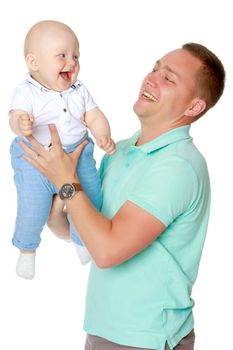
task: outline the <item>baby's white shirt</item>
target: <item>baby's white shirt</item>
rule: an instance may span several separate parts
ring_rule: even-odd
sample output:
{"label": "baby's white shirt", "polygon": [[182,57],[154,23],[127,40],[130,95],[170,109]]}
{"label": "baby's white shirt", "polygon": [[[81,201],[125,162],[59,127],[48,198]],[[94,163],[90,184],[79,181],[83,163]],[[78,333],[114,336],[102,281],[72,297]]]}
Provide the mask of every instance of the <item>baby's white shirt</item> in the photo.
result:
{"label": "baby's white shirt", "polygon": [[33,136],[43,145],[49,145],[51,140],[48,124],[55,124],[57,128],[63,146],[72,144],[83,138],[83,137],[87,132],[87,127],[84,120],[84,114],[97,106],[89,92],[82,82],[78,80],[68,89],[62,92],[48,90],[32,78],[28,72],[26,79],[17,86],[13,95],[10,105],[10,110],[17,109],[23,110],[33,115],[35,119],[33,132]]}

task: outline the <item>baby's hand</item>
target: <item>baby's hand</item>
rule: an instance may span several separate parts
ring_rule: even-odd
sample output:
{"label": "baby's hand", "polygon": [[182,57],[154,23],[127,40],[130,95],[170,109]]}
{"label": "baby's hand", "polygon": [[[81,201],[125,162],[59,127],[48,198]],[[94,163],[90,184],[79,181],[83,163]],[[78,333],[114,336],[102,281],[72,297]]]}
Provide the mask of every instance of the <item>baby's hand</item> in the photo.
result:
{"label": "baby's hand", "polygon": [[113,154],[115,151],[116,150],[114,141],[112,140],[110,136],[102,136],[97,139],[96,140],[97,145],[102,149],[109,154]]}
{"label": "baby's hand", "polygon": [[33,124],[34,122],[34,117],[32,115],[28,114],[25,113],[25,114],[20,115],[18,121],[19,125],[19,129],[21,133],[23,136],[27,136],[32,135]]}

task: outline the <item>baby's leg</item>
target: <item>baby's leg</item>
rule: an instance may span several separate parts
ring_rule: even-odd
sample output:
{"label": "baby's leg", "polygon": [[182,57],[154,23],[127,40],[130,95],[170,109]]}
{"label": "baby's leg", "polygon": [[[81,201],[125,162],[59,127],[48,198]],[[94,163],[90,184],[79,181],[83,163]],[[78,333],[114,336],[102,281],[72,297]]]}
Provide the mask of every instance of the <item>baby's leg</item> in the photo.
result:
{"label": "baby's leg", "polygon": [[12,165],[15,172],[14,178],[17,191],[17,214],[14,234],[12,242],[20,251],[20,255],[17,263],[16,270],[17,274],[21,277],[32,279],[35,273],[35,252],[39,245],[41,240],[40,235],[47,220],[50,210],[52,201],[53,189],[51,189],[48,180],[21,157],[22,150],[17,148],[20,146],[15,145],[12,149]]}
{"label": "baby's leg", "polygon": [[99,174],[96,168],[96,162],[93,157],[94,147],[93,141],[89,138],[89,142],[84,148],[80,157],[77,171],[80,182],[82,185],[86,194],[92,203],[94,207],[98,210],[100,210],[102,205],[102,197],[101,182]]}
{"label": "baby's leg", "polygon": [[12,242],[20,251],[20,253],[16,267],[16,273],[21,277],[28,279],[33,279],[35,272],[35,260],[36,252],[41,240],[40,236],[48,217],[52,202],[52,194],[48,192],[46,188],[43,188],[42,184],[38,182],[36,186],[34,178],[34,186],[30,187],[33,189],[29,194],[21,182],[21,186],[17,186],[18,203],[16,223],[15,226],[15,230]]}
{"label": "baby's leg", "polygon": [[[85,147],[82,152],[81,156],[79,160],[77,172],[78,172],[78,176],[85,192],[94,206],[99,210],[101,206],[102,202],[101,183],[99,175],[96,168],[96,163],[93,157],[94,144],[91,140]],[[74,243],[79,256],[82,263],[85,264],[90,260],[90,255],[80,238],[74,226],[69,217],[68,218],[70,222],[70,227],[71,237]]]}

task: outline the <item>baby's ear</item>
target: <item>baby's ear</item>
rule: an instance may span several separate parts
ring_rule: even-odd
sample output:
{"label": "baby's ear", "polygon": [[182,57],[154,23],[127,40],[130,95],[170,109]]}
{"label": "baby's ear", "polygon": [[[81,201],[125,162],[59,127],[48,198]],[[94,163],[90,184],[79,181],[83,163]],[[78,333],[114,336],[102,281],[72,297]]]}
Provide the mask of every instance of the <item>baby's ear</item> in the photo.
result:
{"label": "baby's ear", "polygon": [[25,58],[26,63],[30,71],[34,71],[34,72],[38,70],[38,66],[36,56],[33,54],[29,53]]}

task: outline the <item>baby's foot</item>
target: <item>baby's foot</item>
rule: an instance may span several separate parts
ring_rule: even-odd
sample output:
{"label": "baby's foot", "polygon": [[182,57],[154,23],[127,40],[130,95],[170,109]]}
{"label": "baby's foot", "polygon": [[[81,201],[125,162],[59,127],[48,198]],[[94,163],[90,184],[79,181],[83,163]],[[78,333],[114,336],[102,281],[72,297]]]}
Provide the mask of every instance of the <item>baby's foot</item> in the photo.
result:
{"label": "baby's foot", "polygon": [[20,252],[16,267],[16,271],[17,275],[23,278],[28,279],[33,279],[33,278],[35,274],[35,259],[36,253],[34,252],[26,253]]}

